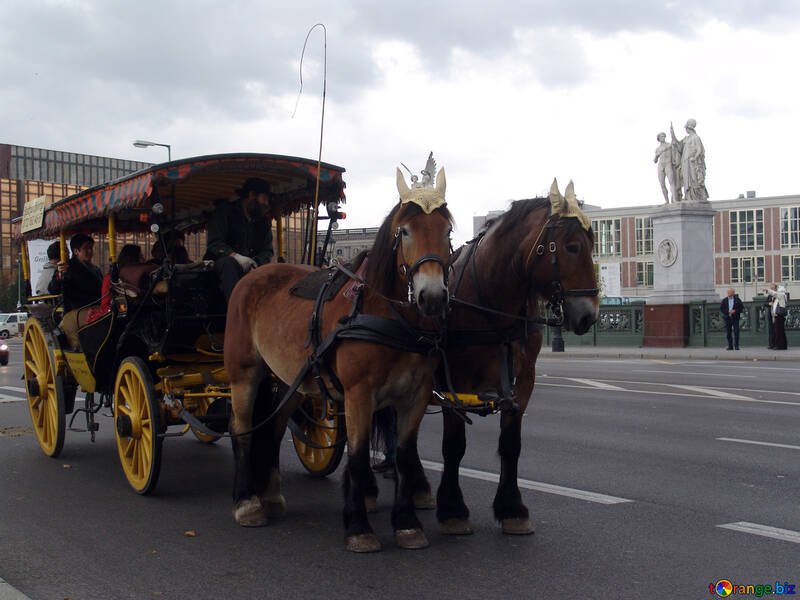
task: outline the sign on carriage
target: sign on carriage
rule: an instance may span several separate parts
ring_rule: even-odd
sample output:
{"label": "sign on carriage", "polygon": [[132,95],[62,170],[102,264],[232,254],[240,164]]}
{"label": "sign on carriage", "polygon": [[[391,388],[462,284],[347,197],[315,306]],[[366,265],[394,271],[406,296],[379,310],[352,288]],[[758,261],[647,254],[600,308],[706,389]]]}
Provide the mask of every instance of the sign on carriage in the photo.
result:
{"label": "sign on carriage", "polygon": [[46,196],[43,195],[27,202],[24,204],[21,226],[21,232],[25,233],[42,227],[44,211],[46,204]]}

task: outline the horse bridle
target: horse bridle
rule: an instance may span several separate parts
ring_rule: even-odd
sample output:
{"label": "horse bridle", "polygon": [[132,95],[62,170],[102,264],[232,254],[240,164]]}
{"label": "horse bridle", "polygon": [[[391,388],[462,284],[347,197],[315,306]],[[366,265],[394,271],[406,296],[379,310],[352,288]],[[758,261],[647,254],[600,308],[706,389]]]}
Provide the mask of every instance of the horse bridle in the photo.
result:
{"label": "horse bridle", "polygon": [[398,227],[395,233],[394,238],[393,251],[398,252],[401,260],[400,267],[401,271],[408,281],[408,303],[414,304],[414,297],[413,278],[415,274],[424,263],[429,262],[434,262],[440,265],[442,269],[444,286],[449,296],[448,279],[449,269],[444,260],[438,255],[429,253],[422,256],[409,267],[404,256],[402,238],[402,228]]}
{"label": "horse bridle", "polygon": [[548,303],[556,320],[563,324],[564,316],[564,303],[567,297],[596,297],[599,293],[599,288],[576,288],[564,291],[561,281],[558,259],[557,245],[555,239],[555,230],[563,224],[558,213],[552,213],[542,227],[529,252],[522,271],[528,275],[532,286],[534,280],[532,272],[538,260],[549,250],[553,272],[553,278],[549,284],[553,292],[548,298]]}

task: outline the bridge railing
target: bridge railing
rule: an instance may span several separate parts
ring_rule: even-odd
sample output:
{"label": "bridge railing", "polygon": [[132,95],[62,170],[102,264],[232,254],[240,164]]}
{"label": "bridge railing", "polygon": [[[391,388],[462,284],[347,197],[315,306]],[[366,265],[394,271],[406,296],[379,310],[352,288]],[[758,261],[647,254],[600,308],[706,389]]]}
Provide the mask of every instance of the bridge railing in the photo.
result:
{"label": "bridge railing", "polygon": [[[642,346],[646,303],[621,306],[613,306],[601,305],[599,319],[588,333],[581,337],[566,331],[562,333],[565,345],[620,346]],[[724,320],[719,309],[719,302],[696,301],[689,304],[689,346],[698,347],[714,347],[727,345]],[[740,319],[740,346],[768,346],[767,304],[766,298],[744,302],[744,309]],[[785,325],[789,348],[800,345],[800,300],[790,300]],[[551,344],[553,334],[549,326],[545,331],[545,344]]]}

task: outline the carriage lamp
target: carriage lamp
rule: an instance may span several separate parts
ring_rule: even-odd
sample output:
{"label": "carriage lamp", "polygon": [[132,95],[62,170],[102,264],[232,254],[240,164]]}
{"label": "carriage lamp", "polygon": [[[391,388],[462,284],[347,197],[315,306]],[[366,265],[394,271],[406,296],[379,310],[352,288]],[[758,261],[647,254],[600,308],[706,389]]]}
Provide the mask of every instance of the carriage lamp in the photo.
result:
{"label": "carriage lamp", "polygon": [[154,223],[152,225],[151,223],[150,229],[152,233],[156,234],[159,232],[160,228],[158,224]]}
{"label": "carriage lamp", "polygon": [[340,211],[340,207],[338,201],[330,201],[326,203],[326,210],[329,218],[333,221],[346,218],[346,214]]}
{"label": "carriage lamp", "polygon": [[159,215],[163,214],[164,212],[164,206],[161,202],[157,202],[152,205],[151,209],[154,214]]}

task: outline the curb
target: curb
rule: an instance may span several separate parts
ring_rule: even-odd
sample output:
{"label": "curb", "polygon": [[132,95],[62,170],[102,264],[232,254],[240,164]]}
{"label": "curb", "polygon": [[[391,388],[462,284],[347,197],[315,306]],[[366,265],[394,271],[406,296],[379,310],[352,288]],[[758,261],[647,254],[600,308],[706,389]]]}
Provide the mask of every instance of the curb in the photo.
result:
{"label": "curb", "polygon": [[9,584],[0,576],[0,600],[31,600],[30,598]]}
{"label": "curb", "polygon": [[688,351],[684,353],[660,352],[639,352],[631,350],[627,351],[596,351],[574,352],[567,351],[563,352],[541,352],[539,357],[569,357],[639,359],[680,359],[737,361],[778,362],[800,361],[800,357],[793,355],[782,355],[778,354],[768,355],[758,355],[726,352],[702,353]]}

